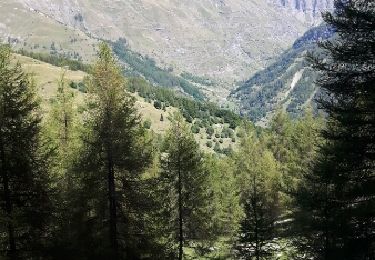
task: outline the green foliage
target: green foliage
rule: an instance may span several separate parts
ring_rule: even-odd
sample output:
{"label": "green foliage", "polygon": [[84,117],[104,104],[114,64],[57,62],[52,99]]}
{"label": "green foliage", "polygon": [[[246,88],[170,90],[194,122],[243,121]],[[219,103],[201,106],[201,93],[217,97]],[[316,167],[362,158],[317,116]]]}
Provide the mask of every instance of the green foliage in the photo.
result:
{"label": "green foliage", "polygon": [[221,147],[218,141],[215,141],[214,151],[218,153],[221,153]]}
{"label": "green foliage", "polygon": [[60,67],[64,67],[66,66],[71,70],[75,71],[79,71],[90,72],[90,66],[81,62],[82,61],[74,60],[70,59],[62,56],[46,54],[42,53],[38,53],[30,52],[22,49],[16,52],[24,56],[28,57],[48,63],[52,64],[52,65]]}
{"label": "green foliage", "polygon": [[[317,89],[315,83],[317,73],[309,67],[311,67],[305,56],[306,52],[316,51],[318,48],[316,42],[320,40],[332,36],[332,30],[325,25],[321,25],[310,29],[303,36],[296,40],[293,46],[278,57],[275,62],[263,70],[256,73],[251,78],[240,84],[238,88],[231,93],[232,97],[241,104],[241,114],[248,116],[253,121],[257,121],[265,117],[268,112],[272,112],[285,102],[288,102],[287,110],[293,117],[300,117],[303,113],[303,106],[316,96]],[[291,91],[292,83],[296,78],[297,73],[302,73],[301,79],[297,81],[293,89]],[[280,104],[280,92],[289,94]]]}
{"label": "green foliage", "polygon": [[208,127],[207,129],[206,127],[206,133],[211,136],[212,135],[214,134],[214,129],[212,127]]}
{"label": "green foliage", "polygon": [[183,72],[182,74],[181,72],[181,77],[189,81],[200,84],[206,86],[215,86],[215,81],[214,83],[212,79],[196,76],[192,74],[187,72]]}
{"label": "green foliage", "polygon": [[278,170],[278,165],[271,152],[267,151],[265,144],[260,140],[257,139],[253,130],[246,132],[247,136],[242,142],[240,149],[234,156],[236,165],[235,168],[238,181],[241,188],[241,201],[244,206],[245,217],[241,223],[241,233],[240,242],[245,244],[238,248],[240,255],[248,259],[259,259],[272,256],[272,251],[265,245],[272,242],[273,238],[277,235],[274,224],[279,216],[279,192],[278,188],[280,180],[280,174]]}
{"label": "green foliage", "polygon": [[83,93],[87,93],[88,91],[87,87],[84,81],[83,83],[82,81],[77,83],[72,81],[71,81],[69,85],[71,88],[76,89]]}
{"label": "green foliage", "polygon": [[151,130],[151,126],[152,124],[150,119],[148,119],[143,122],[143,126],[144,128],[149,130],[150,128]]}
{"label": "green foliage", "polygon": [[162,105],[160,101],[156,100],[155,102],[154,100],[154,107],[157,109],[161,109],[162,107]]}
{"label": "green foliage", "polygon": [[[76,177],[79,182],[77,188],[77,195],[71,203],[79,203],[79,208],[74,210],[82,217],[73,220],[78,221],[76,230],[72,231],[71,244],[80,244],[79,255],[89,258],[104,258],[110,256],[116,259],[122,259],[135,258],[142,253],[137,251],[141,242],[133,233],[141,224],[135,213],[130,213],[140,211],[139,201],[135,199],[141,191],[137,189],[141,186],[141,172],[150,164],[150,146],[134,106],[134,99],[124,92],[124,79],[121,71],[116,63],[108,46],[101,45],[99,59],[93,67],[93,74],[90,80],[90,101],[93,105],[85,122],[85,131],[82,135],[84,144],[75,168]],[[85,236],[85,241],[78,241],[81,236]],[[127,241],[126,246],[119,241]]]}
{"label": "green foliage", "polygon": [[148,57],[144,57],[141,55],[132,51],[127,47],[123,41],[120,40],[113,43],[112,44],[114,52],[118,56],[120,60],[128,64],[130,68],[127,72],[128,75],[142,76],[154,84],[164,87],[170,88],[179,87],[185,92],[191,96],[199,100],[203,100],[204,98],[203,94],[199,90],[199,89],[192,84],[186,80],[156,66],[155,61]]}
{"label": "green foliage", "polygon": [[317,259],[375,259],[374,231],[375,199],[374,149],[375,139],[374,131],[375,107],[374,70],[373,66],[375,49],[373,42],[374,36],[375,20],[374,1],[359,0],[357,1],[336,1],[336,13],[324,15],[325,21],[337,31],[337,36],[319,45],[323,54],[315,53],[309,55],[315,66],[322,76],[317,79],[325,95],[320,96],[319,104],[327,114],[327,124],[323,132],[325,140],[319,152],[318,160],[304,176],[296,197],[299,207],[296,215],[307,244],[311,248],[310,252]]}
{"label": "green foliage", "polygon": [[201,130],[199,126],[200,125],[194,124],[193,124],[191,128],[192,133],[196,134],[200,133],[200,129]]}
{"label": "green foliage", "polygon": [[241,124],[241,117],[231,111],[219,108],[218,106],[212,103],[193,100],[182,96],[177,95],[174,91],[164,88],[154,87],[142,78],[133,77],[128,79],[127,88],[132,92],[137,92],[139,95],[147,100],[155,100],[166,106],[172,106],[180,109],[182,112],[185,119],[191,121],[194,119],[202,119],[202,127],[208,127],[213,117],[220,118],[226,123],[230,125],[230,128],[234,129]]}
{"label": "green foliage", "polygon": [[32,79],[22,71],[21,64],[14,65],[11,59],[11,50],[5,46],[0,46],[0,177],[0,234],[0,257],[4,259],[20,259],[43,258],[46,254],[46,249],[49,242],[50,234],[49,226],[52,220],[53,204],[51,185],[52,181],[49,174],[49,149],[45,145],[41,133],[41,119],[39,115],[39,105]]}
{"label": "green foliage", "polygon": [[161,179],[165,196],[164,201],[164,209],[166,217],[167,234],[171,234],[175,244],[179,243],[179,250],[175,254],[181,256],[185,240],[203,239],[211,240],[215,230],[213,230],[209,220],[213,212],[210,206],[210,194],[207,193],[208,185],[208,177],[205,173],[202,159],[203,155],[199,149],[199,145],[195,141],[193,136],[188,126],[184,122],[182,115],[176,113],[171,119],[172,125],[166,136],[163,146],[161,161]]}

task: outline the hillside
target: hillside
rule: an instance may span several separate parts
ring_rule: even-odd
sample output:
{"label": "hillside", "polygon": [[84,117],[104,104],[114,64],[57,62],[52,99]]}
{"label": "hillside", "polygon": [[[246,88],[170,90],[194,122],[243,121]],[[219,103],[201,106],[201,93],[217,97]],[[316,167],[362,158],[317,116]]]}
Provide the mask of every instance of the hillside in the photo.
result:
{"label": "hillside", "polygon": [[317,51],[317,41],[328,38],[333,35],[333,31],[323,25],[318,27],[311,29],[304,34],[304,36],[297,39],[291,48],[278,57],[274,63],[265,69],[257,73],[246,81],[245,81],[235,90],[231,94],[230,98],[236,102],[239,108],[241,114],[262,125],[264,125],[277,109],[281,107],[294,116],[301,115],[302,110],[312,100],[317,91],[315,83],[316,74],[306,59],[306,53]]}
{"label": "hillside", "polygon": [[[239,80],[268,64],[273,57],[283,51],[311,25],[307,22],[299,19],[286,8],[280,8],[274,3],[262,0],[251,1],[239,0],[222,1],[218,0],[184,1],[178,0],[171,1],[163,0],[159,1],[143,0],[116,1],[60,0],[49,1],[31,0],[9,0],[22,5],[18,7],[22,12],[42,15],[46,18],[56,21],[64,28],[68,30],[77,30],[95,38],[114,40],[125,38],[132,50],[154,58],[162,67],[173,68],[177,74],[185,71],[198,75],[216,78],[225,82],[228,88],[234,80]],[[18,16],[9,17],[15,30],[21,22]],[[59,40],[55,38],[54,33],[49,32],[48,36],[50,40],[60,44]],[[29,32],[19,33],[19,38],[25,38]]]}
{"label": "hillside", "polygon": [[[140,2],[133,0],[128,1],[46,0],[42,1],[30,0],[12,0],[0,4],[3,14],[0,18],[0,38],[12,44],[14,48],[90,62],[96,54],[99,41],[104,40],[110,42],[124,69],[127,76],[143,77],[153,85],[170,88],[182,94],[200,100],[208,99],[222,105],[228,105],[227,97],[238,83],[250,77],[258,78],[260,71],[276,70],[272,74],[279,75],[276,64],[286,62],[294,66],[283,79],[272,79],[274,86],[263,97],[249,98],[241,94],[234,100],[239,106],[242,113],[249,114],[251,119],[258,120],[264,117],[282,102],[293,111],[298,110],[301,104],[285,102],[287,96],[295,94],[294,87],[300,83],[300,75],[310,73],[302,68],[305,64],[300,60],[306,48],[289,48],[296,38],[321,19],[319,13],[332,7],[332,1],[305,1],[258,0],[250,1],[238,0],[222,1],[214,0],[192,1],[158,1],[144,0]],[[304,96],[298,99],[307,100],[306,91],[302,91]],[[304,87],[309,89],[307,95],[311,98],[311,87]],[[279,81],[283,81],[284,86],[279,85]],[[251,80],[244,85],[251,85]]]}
{"label": "hillside", "polygon": [[41,52],[52,53],[59,53],[71,58],[82,59],[89,62],[96,54],[96,47],[99,41],[90,37],[80,30],[65,26],[61,23],[45,15],[35,11],[14,0],[0,2],[0,42],[6,42],[11,44],[18,49],[22,48]]}
{"label": "hillside", "polygon": [[[81,71],[73,71],[65,68],[57,67],[47,63],[17,54],[14,54],[14,61],[19,61],[26,72],[32,75],[38,88],[39,94],[42,100],[42,108],[44,113],[48,113],[57,93],[58,83],[63,72],[65,72],[65,82],[71,87],[70,89],[74,95],[74,103],[77,110],[82,106],[86,97],[85,91],[79,87],[80,83],[84,82],[84,78],[89,75]],[[161,101],[161,97],[155,94],[154,87],[150,86],[147,82],[141,79],[136,79],[138,91],[132,88],[134,85],[134,79],[129,79],[129,90],[136,99],[136,106],[140,114],[145,125],[149,128],[156,134],[164,135],[170,125],[169,115],[175,111],[179,111],[183,112],[185,116],[189,116],[179,108],[169,105],[165,105],[166,101]],[[200,144],[201,148],[207,152],[220,152],[216,149],[220,149],[223,153],[231,147],[234,148],[238,143],[236,140],[236,131],[231,129],[229,123],[223,123],[225,116],[219,117],[211,116],[205,117],[199,116],[189,119],[194,132],[196,141]],[[142,86],[152,92],[153,99],[148,98],[151,95],[145,95],[145,91],[140,91],[138,86]],[[195,101],[186,99],[184,102],[191,105],[200,105]],[[162,95],[173,95],[173,91],[164,90],[167,94]],[[163,104],[159,107],[154,103]],[[185,99],[181,97],[178,99]]]}

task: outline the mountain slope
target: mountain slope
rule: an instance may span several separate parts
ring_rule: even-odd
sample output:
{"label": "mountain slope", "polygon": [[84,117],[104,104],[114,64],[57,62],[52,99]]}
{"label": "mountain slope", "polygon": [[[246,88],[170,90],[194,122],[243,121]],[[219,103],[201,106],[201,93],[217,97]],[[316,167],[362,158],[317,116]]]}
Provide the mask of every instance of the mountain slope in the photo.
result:
{"label": "mountain slope", "polygon": [[310,26],[306,23],[298,19],[289,10],[277,8],[275,5],[264,0],[198,0],[158,0],[119,0],[115,1],[103,0],[94,1],[84,0],[10,0],[20,2],[26,7],[37,11],[73,28],[78,29],[99,38],[114,40],[125,37],[131,49],[154,58],[163,67],[173,67],[177,73],[184,71],[199,75],[204,75],[230,82],[241,79],[266,65],[275,55],[279,54],[284,50]]}
{"label": "mountain slope", "polygon": [[72,27],[68,27],[49,17],[33,10],[14,0],[6,1],[0,1],[0,42],[8,42],[19,48],[24,48],[30,50],[48,52],[58,52],[72,58],[81,58],[85,61],[89,61],[96,55],[96,51],[95,47],[99,41],[88,36],[83,32]]}
{"label": "mountain slope", "polygon": [[235,101],[238,105],[240,112],[252,120],[264,124],[277,108],[282,107],[290,113],[294,115],[301,114],[303,107],[312,100],[316,92],[315,79],[317,75],[309,65],[306,59],[306,52],[317,51],[317,41],[329,38],[334,34],[333,30],[324,26],[319,26],[306,32],[303,37],[297,39],[291,48],[278,57],[274,63],[265,69],[256,73],[256,74],[246,81],[238,88],[232,92],[230,98]]}
{"label": "mountain slope", "polygon": [[[240,117],[227,110],[223,110],[212,104],[192,100],[177,96],[171,91],[164,89],[154,88],[141,78],[128,78],[128,89],[136,100],[135,105],[144,123],[148,124],[147,128],[158,134],[163,135],[170,126],[169,114],[180,111],[188,121],[192,128],[196,140],[204,151],[210,152],[225,153],[238,145],[236,138],[236,128],[240,123]],[[65,67],[64,69],[39,60],[34,59],[14,53],[13,58],[14,62],[19,62],[25,71],[33,76],[40,96],[43,113],[48,113],[55,101],[57,93],[59,81],[63,72],[65,73],[65,78],[66,84],[70,86],[70,90],[73,96],[73,105],[79,114],[86,108],[82,107],[87,97],[86,91],[76,87],[85,81],[85,77],[90,76],[86,73],[81,71],[73,71]],[[160,104],[160,107],[155,104]]]}

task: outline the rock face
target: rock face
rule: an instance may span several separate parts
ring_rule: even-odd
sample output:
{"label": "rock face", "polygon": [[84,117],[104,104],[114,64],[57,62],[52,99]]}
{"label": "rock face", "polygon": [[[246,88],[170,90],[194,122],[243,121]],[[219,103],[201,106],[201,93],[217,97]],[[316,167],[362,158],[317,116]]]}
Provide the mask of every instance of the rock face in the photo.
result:
{"label": "rock face", "polygon": [[334,6],[334,0],[270,0],[277,6],[285,8],[296,14],[299,19],[304,20],[308,23],[315,24],[320,23],[321,19],[321,13],[325,11],[332,11]]}

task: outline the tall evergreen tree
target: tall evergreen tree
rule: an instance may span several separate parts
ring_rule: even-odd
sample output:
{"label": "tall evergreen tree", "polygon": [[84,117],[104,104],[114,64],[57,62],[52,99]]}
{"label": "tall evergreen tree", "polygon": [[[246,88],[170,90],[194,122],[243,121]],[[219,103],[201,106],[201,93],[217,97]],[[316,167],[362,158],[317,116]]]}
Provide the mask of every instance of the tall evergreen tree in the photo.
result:
{"label": "tall evergreen tree", "polygon": [[375,10],[374,1],[368,0],[357,0],[345,1],[335,1],[335,12],[326,14],[325,21],[337,31],[334,38],[321,44],[322,53],[313,56],[314,65],[322,73],[319,82],[324,94],[320,100],[321,107],[327,112],[327,126],[323,134],[327,142],[322,149],[320,158],[311,174],[305,175],[305,183],[301,186],[300,193],[297,197],[303,218],[299,219],[300,223],[305,223],[305,235],[313,247],[313,251],[317,259],[375,259],[375,132],[375,72],[374,68],[375,58]]}
{"label": "tall evergreen tree", "polygon": [[279,198],[278,193],[279,189],[280,175],[277,163],[270,151],[267,151],[265,144],[256,139],[255,132],[248,132],[241,144],[239,151],[235,155],[236,173],[241,189],[241,201],[243,205],[245,216],[241,223],[240,244],[238,248],[242,257],[246,259],[270,259],[273,253],[269,245],[276,236],[275,223],[279,216]]}
{"label": "tall evergreen tree", "polygon": [[210,229],[210,216],[207,210],[207,205],[209,196],[206,191],[207,183],[207,176],[204,169],[203,155],[191,132],[189,126],[185,123],[181,114],[174,114],[171,127],[167,134],[165,139],[161,161],[161,178],[166,198],[164,203],[165,215],[170,223],[166,232],[172,235],[172,243],[178,243],[178,251],[176,258],[183,259],[184,251],[184,247],[187,240],[202,239],[208,238],[212,233],[212,229]]}
{"label": "tall evergreen tree", "polygon": [[125,90],[125,82],[120,68],[116,63],[110,48],[105,43],[100,46],[99,58],[94,66],[88,95],[90,111],[87,115],[85,126],[88,130],[83,136],[84,147],[82,151],[77,169],[81,183],[81,194],[76,206],[80,208],[75,217],[78,221],[80,233],[83,237],[84,256],[88,258],[137,259],[136,247],[139,242],[138,235],[139,231],[135,225],[137,193],[139,180],[144,168],[148,166],[151,160],[150,147],[134,105],[134,99]]}
{"label": "tall evergreen tree", "polygon": [[40,127],[39,104],[35,94],[35,87],[32,81],[23,71],[20,64],[12,65],[11,50],[6,47],[0,47],[0,54],[0,170],[1,174],[0,185],[0,238],[0,255],[6,259],[27,259],[41,257],[45,248],[48,224],[51,207],[49,193],[48,157],[42,148],[42,141],[40,135]]}

